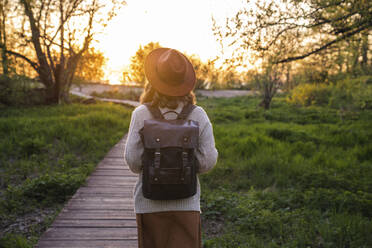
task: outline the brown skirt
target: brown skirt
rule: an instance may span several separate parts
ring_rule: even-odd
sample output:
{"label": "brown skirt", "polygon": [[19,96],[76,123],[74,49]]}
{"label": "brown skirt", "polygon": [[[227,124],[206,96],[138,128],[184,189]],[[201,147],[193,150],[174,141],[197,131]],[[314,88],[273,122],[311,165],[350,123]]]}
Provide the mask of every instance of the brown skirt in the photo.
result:
{"label": "brown skirt", "polygon": [[138,237],[138,242],[139,248],[201,248],[201,229],[200,212],[196,211],[168,211],[166,212],[161,212],[140,214],[136,214]]}

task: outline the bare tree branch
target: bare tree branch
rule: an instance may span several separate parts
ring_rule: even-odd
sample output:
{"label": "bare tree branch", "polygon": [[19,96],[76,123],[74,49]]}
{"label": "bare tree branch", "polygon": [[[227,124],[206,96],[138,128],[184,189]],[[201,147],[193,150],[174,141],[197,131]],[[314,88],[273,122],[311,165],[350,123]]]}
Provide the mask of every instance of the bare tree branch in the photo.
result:
{"label": "bare tree branch", "polygon": [[36,71],[40,70],[39,69],[39,65],[35,62],[26,57],[26,56],[19,53],[13,51],[5,50],[6,53],[17,57],[21,58],[30,64],[35,70]]}
{"label": "bare tree branch", "polygon": [[371,29],[371,26],[369,25],[364,25],[366,26],[362,26],[355,30],[346,34],[342,35],[342,36],[335,39],[318,48],[307,53],[299,56],[289,57],[275,62],[275,64],[285,63],[297,60],[303,59],[309,56],[319,52],[342,40],[344,40],[347,38],[352,36],[365,30]]}

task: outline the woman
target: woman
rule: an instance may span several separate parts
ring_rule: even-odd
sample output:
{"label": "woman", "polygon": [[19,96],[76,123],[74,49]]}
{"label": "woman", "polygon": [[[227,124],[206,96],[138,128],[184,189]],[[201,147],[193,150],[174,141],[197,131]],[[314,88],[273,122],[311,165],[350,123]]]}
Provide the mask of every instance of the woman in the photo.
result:
{"label": "woman", "polygon": [[[146,248],[192,248],[201,247],[200,200],[200,187],[199,180],[197,180],[197,191],[195,195],[187,198],[176,200],[151,200],[144,197],[142,191],[141,156],[144,150],[139,131],[144,126],[144,120],[154,118],[143,103],[148,103],[159,108],[165,119],[175,119],[182,109],[185,104],[190,103],[195,104],[195,96],[192,91],[196,81],[194,69],[189,60],[181,53],[176,50],[168,48],[160,48],[152,51],[147,57],[145,63],[145,73],[148,80],[140,100],[141,104],[133,111],[125,150],[125,159],[132,172],[140,174],[134,190],[135,209],[137,222],[139,248]],[[218,154],[215,145],[211,123],[206,113],[200,106],[196,106],[187,118],[199,122],[199,146],[195,154],[199,164],[198,174],[208,172],[216,163]]]}

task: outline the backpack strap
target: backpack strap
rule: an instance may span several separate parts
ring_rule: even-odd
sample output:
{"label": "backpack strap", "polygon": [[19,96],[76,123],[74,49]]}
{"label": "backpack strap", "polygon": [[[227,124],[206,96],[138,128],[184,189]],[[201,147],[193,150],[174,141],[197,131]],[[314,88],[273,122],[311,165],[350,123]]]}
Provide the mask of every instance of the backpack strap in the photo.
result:
{"label": "backpack strap", "polygon": [[165,112],[162,114],[163,116],[169,113],[173,113],[177,115],[177,116],[180,114],[175,111],[170,110],[170,111]]}
{"label": "backpack strap", "polygon": [[164,119],[163,115],[161,113],[160,109],[157,107],[151,105],[151,103],[144,103],[144,104],[151,113],[154,118],[157,119]]}
{"label": "backpack strap", "polygon": [[180,113],[177,118],[178,119],[180,119],[185,120],[187,117],[193,110],[196,106],[193,104],[189,103],[185,105]]}

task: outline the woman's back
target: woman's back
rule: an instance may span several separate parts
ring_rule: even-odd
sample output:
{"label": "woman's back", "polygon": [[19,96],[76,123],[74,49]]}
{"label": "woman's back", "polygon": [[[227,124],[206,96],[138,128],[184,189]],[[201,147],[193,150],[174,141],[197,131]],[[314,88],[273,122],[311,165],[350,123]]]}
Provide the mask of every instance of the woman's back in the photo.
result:
{"label": "woman's back", "polygon": [[[197,177],[197,192],[190,197],[174,200],[151,200],[144,197],[142,189],[142,156],[144,152],[144,146],[140,135],[140,131],[144,125],[144,121],[154,118],[144,103],[149,103],[153,108],[158,106],[165,119],[175,119],[183,108],[184,104],[195,104],[195,96],[192,91],[195,86],[196,80],[195,72],[191,63],[186,56],[176,50],[168,48],[159,48],[154,50],[146,57],[145,66],[145,73],[148,80],[140,100],[142,104],[133,111],[125,150],[125,159],[130,169],[139,175],[134,191],[135,208],[138,231],[139,248],[192,248],[201,247],[200,201],[200,185]],[[215,165],[218,153],[215,147],[212,126],[206,113],[199,105],[191,111],[186,120],[198,121],[199,127],[199,136],[197,148],[193,147],[199,166],[198,173],[205,173]],[[149,172],[156,163],[144,163]],[[159,170],[159,161],[161,166],[161,158],[156,162]],[[153,155],[159,157],[159,152]],[[167,111],[175,111],[175,113]]]}
{"label": "woman's back", "polygon": [[[215,147],[212,126],[206,113],[202,107],[198,106],[188,115],[187,119],[193,120],[199,122],[199,148],[197,149],[195,154],[199,162],[199,169],[198,173],[204,173],[211,169],[216,163],[218,153]],[[198,181],[197,193],[191,197],[179,200],[161,201],[154,201],[144,198],[141,188],[142,186],[142,175],[140,174],[134,192],[136,213],[141,213],[167,211],[189,210],[196,211],[200,211],[200,186]],[[127,139],[127,143],[125,151],[125,158],[129,167],[134,173],[141,173],[142,162],[141,158],[144,148],[138,131],[143,127],[144,120],[153,119],[153,117],[145,105],[141,105],[133,111],[131,121],[130,128]],[[169,111],[173,111],[180,113],[183,107],[182,101],[176,109],[160,108],[161,113],[165,113]],[[164,119],[174,119],[178,116],[174,113],[170,112],[164,115]]]}

